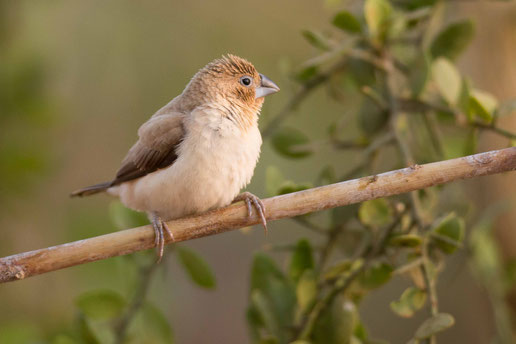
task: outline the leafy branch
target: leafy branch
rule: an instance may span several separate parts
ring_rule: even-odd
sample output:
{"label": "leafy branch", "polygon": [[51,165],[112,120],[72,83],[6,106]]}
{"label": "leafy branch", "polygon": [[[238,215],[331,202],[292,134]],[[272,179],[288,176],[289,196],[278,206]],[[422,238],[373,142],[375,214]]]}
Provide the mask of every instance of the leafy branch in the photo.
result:
{"label": "leafy branch", "polygon": [[[509,147],[516,145],[515,134],[497,125],[498,119],[516,111],[516,102],[501,103],[488,92],[475,88],[466,76],[462,75],[453,62],[467,47],[474,34],[474,24],[469,20],[459,20],[441,28],[444,1],[365,0],[362,12],[339,11],[331,22],[338,30],[331,32],[303,31],[303,35],[317,54],[302,64],[292,76],[300,88],[283,110],[270,121],[266,131],[276,152],[288,159],[304,159],[322,151],[325,145],[331,147],[336,155],[343,149],[354,155],[355,165],[337,179],[332,163],[322,168],[316,182],[345,180],[360,174],[372,174],[379,168],[385,170],[392,166],[407,166],[416,171],[422,167],[421,163],[475,153],[479,132],[489,131],[507,139]],[[248,321],[252,338],[256,343],[366,343],[370,342],[356,309],[365,295],[372,289],[380,287],[394,274],[404,274],[414,283],[390,304],[393,312],[403,317],[410,317],[427,305],[429,318],[420,325],[410,343],[436,343],[436,334],[453,325],[453,316],[439,312],[439,302],[436,289],[439,273],[444,269],[447,256],[463,246],[467,219],[460,213],[449,210],[456,206],[443,196],[447,192],[442,189],[415,189],[405,197],[389,200],[366,201],[358,207],[331,211],[326,215],[308,215],[294,219],[300,226],[318,233],[323,241],[322,250],[303,238],[293,249],[287,275],[259,254],[256,258],[252,271]],[[345,108],[346,115],[335,122],[329,122],[327,137],[313,141],[299,129],[284,125],[284,121],[316,87],[326,87],[330,97]],[[309,183],[298,184],[288,179],[274,165],[267,169],[267,189],[272,195],[309,188]],[[358,107],[348,100],[353,98],[362,100]],[[497,304],[501,303],[499,290],[489,293],[498,297]],[[318,259],[314,259],[312,250],[320,252]],[[500,338],[508,338],[505,332],[500,331]],[[397,150],[386,149],[394,144]],[[376,183],[373,175],[369,182]]]}

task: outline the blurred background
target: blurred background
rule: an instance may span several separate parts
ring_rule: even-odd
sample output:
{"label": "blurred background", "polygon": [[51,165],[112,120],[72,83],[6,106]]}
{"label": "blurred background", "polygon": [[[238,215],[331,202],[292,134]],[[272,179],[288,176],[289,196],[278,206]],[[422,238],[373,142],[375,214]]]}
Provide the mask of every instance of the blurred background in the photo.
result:
{"label": "blurred background", "polygon": [[[104,195],[72,200],[67,195],[74,189],[110,179],[130,146],[136,141],[136,129],[159,108],[181,92],[191,76],[208,62],[228,52],[250,59],[259,70],[277,83],[283,91],[266,100],[260,119],[261,127],[282,108],[292,94],[293,85],[283,71],[313,56],[314,52],[299,33],[305,29],[326,29],[333,14],[347,1],[265,0],[248,2],[232,0],[208,1],[82,1],[2,1],[0,8],[0,257],[116,231],[109,217],[110,198]],[[288,220],[270,223],[268,237],[258,227],[249,232],[235,231],[186,243],[202,255],[211,266],[217,278],[217,288],[210,292],[195,287],[178,265],[174,257],[169,258],[153,283],[149,298],[163,310],[171,323],[176,343],[247,343],[248,339],[244,313],[248,302],[249,269],[254,252],[272,243],[288,243],[312,234]],[[91,289],[106,288],[130,293],[119,257],[63,270],[0,286],[0,331],[20,331],[30,344],[71,324],[75,315],[74,300],[76,296]],[[497,1],[450,1],[446,9],[448,18],[471,17],[477,26],[475,40],[458,62],[460,71],[471,76],[475,84],[502,99],[515,98],[516,87],[516,3]],[[455,315],[456,325],[439,338],[443,343],[488,343],[495,330],[493,311],[483,288],[473,279],[463,256],[457,254],[450,262],[438,287],[442,310]],[[406,281],[399,278],[366,299],[361,310],[363,321],[372,335],[397,343],[406,342],[422,319],[399,319],[389,310],[389,301],[397,297]],[[334,158],[336,168],[345,171],[349,157],[346,153],[319,154],[314,158],[290,161],[279,157],[266,141],[249,190],[259,196],[267,196],[264,183],[266,167],[277,165],[285,175],[300,182],[314,179],[319,165]],[[315,139],[325,136],[327,123],[321,117],[338,118],[343,109],[320,90],[310,96],[288,121]],[[516,177],[505,174],[461,183],[465,197],[475,199],[477,210],[499,200],[514,199],[516,192]],[[506,259],[516,257],[516,213],[513,208],[497,221],[497,237]],[[502,147],[496,137],[486,134],[480,144],[479,151]],[[507,129],[516,130],[514,116],[499,123]]]}

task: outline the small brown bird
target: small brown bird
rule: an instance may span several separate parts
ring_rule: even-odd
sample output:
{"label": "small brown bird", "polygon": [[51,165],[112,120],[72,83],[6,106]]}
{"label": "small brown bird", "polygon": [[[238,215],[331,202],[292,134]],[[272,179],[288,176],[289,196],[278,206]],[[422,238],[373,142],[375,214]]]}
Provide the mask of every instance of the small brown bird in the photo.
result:
{"label": "small brown bird", "polygon": [[173,238],[173,234],[164,221],[203,212],[239,201],[245,201],[250,217],[253,204],[266,230],[265,208],[260,199],[249,192],[239,193],[250,181],[259,156],[262,139],[258,127],[258,116],[265,96],[279,91],[279,87],[264,75],[258,73],[254,66],[245,59],[232,55],[227,55],[210,63],[195,74],[182,93],[158,111],[138,129],[139,139],[129,151],[115,177],[112,181],[93,185],[73,192],[70,196],[86,196],[105,191],[111,195],[118,196],[123,204],[130,208],[147,213],[155,231],[155,242],[158,249],[158,261],[162,259],[165,240],[164,231]]}

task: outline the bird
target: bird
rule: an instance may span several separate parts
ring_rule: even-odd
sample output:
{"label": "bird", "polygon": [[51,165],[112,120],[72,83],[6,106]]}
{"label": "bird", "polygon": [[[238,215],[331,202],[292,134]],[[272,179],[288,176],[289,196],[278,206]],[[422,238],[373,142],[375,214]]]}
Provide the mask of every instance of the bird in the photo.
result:
{"label": "bird", "polygon": [[258,197],[249,192],[239,193],[250,182],[259,158],[262,140],[258,125],[258,119],[265,96],[278,92],[280,88],[270,79],[257,71],[253,64],[245,59],[229,53],[210,62],[195,74],[181,93],[151,116],[138,130],[138,140],[129,150],[113,180],[78,189],[71,193],[71,197],[82,197],[104,192],[116,197],[127,207],[147,214],[154,230],[157,262],[162,260],[166,234],[173,240],[173,233],[165,222],[178,218],[201,213],[244,200],[250,217],[254,207],[266,232],[267,228],[264,203]]}

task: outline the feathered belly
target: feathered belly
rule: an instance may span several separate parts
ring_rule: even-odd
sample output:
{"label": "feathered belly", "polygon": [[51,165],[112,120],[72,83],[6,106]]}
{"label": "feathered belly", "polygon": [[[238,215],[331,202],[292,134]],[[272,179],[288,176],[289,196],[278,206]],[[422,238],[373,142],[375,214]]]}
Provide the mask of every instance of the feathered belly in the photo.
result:
{"label": "feathered belly", "polygon": [[248,184],[253,174],[260,150],[261,139],[252,138],[251,143],[232,140],[226,137],[218,140],[211,138],[211,140],[190,142],[186,139],[181,145],[178,159],[169,167],[159,170],[137,180],[125,183],[112,192],[118,195],[125,205],[136,210],[156,213],[165,220],[172,219],[209,210],[230,204],[244,186]]}

